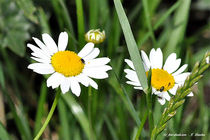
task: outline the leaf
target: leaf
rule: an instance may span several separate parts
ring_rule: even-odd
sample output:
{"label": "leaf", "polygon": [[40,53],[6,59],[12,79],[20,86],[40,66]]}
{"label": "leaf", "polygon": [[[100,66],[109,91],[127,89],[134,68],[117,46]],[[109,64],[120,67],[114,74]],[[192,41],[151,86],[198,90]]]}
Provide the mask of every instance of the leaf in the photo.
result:
{"label": "leaf", "polygon": [[0,1],[0,40],[2,47],[7,47],[16,54],[20,56],[24,56],[25,52],[25,42],[28,38],[29,40],[29,35],[28,31],[30,27],[30,23],[27,21],[23,15],[23,14],[24,13],[19,10],[14,2],[7,0],[5,1]]}
{"label": "leaf", "polygon": [[23,10],[25,16],[29,19],[35,23],[38,23],[38,21],[37,17],[34,15],[36,11],[35,5],[34,7],[32,0],[15,0],[17,4],[20,8],[21,9]]}
{"label": "leaf", "polygon": [[85,114],[83,110],[80,105],[76,102],[72,95],[73,94],[66,93],[68,94],[62,94],[62,96],[64,100],[67,104],[70,109],[71,109],[72,113],[78,121],[83,129],[83,130],[89,139],[92,140],[95,138],[95,134],[94,136],[93,131],[90,126],[88,119]]}
{"label": "leaf", "polygon": [[5,128],[0,121],[0,140],[10,140],[9,134],[7,132]]}
{"label": "leaf", "polygon": [[132,33],[127,17],[120,1],[121,0],[114,0],[115,7],[117,12],[118,16],[121,26],[122,27],[126,42],[127,46],[131,59],[133,63],[139,80],[145,92],[148,88],[147,79],[143,64],[141,59],[137,45]]}

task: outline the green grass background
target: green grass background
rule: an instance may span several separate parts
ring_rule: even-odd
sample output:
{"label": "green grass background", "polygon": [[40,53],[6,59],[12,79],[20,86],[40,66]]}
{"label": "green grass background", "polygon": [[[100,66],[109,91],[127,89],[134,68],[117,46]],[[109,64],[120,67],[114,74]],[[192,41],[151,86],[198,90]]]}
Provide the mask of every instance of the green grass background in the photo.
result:
{"label": "green grass background", "polygon": [[[47,76],[41,76],[26,68],[32,62],[30,58],[30,50],[26,48],[26,43],[34,43],[31,38],[34,36],[41,39],[41,33],[48,33],[57,41],[59,33],[63,31],[67,31],[69,35],[68,49],[77,52],[84,46],[85,42],[84,37],[84,33],[91,29],[104,29],[106,33],[106,40],[101,44],[96,45],[101,51],[100,56],[108,56],[111,60],[110,65],[114,68],[109,73],[109,78],[104,80],[96,80],[99,86],[98,90],[82,87],[82,92],[79,98],[69,92],[61,96],[56,110],[47,128],[40,139],[81,140],[132,140],[139,136],[139,139],[149,139],[149,133],[148,118],[145,94],[141,91],[132,89],[134,88],[126,84],[125,73],[122,71],[127,67],[123,59],[132,57],[131,58],[137,68],[139,77],[146,77],[144,71],[141,71],[140,58],[138,53],[138,49],[142,49],[148,53],[153,48],[162,48],[165,60],[171,52],[176,52],[179,58],[182,58],[182,64],[186,63],[189,64],[188,71],[191,71],[196,61],[200,60],[206,51],[210,49],[210,0],[175,0],[171,1],[163,0],[126,0],[122,1],[118,0],[36,0],[0,0],[0,120],[0,140],[30,140],[35,136],[41,127],[49,111],[56,93],[60,90],[54,90],[46,87],[46,80]],[[188,99],[182,107],[178,109],[177,113],[173,119],[171,119],[166,128],[158,137],[159,140],[166,139],[174,140],[184,139],[188,140],[195,139],[210,140],[210,71],[208,70],[204,75],[204,77],[194,89],[195,96]],[[154,120],[154,124],[157,124],[164,107],[159,104],[154,97],[152,109]],[[163,135],[168,133],[175,134],[186,134],[189,136],[183,137],[167,137]],[[205,137],[190,137],[191,133],[205,134]],[[145,78],[141,78],[144,87],[147,88],[147,83]],[[78,113],[74,111],[74,107],[81,109]]]}

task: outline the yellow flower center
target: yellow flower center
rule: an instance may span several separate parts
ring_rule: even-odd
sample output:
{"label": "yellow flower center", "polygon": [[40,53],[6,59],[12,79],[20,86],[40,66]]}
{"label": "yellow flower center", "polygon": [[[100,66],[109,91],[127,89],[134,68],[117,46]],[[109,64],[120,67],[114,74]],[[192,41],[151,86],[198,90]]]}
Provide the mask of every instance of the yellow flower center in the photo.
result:
{"label": "yellow flower center", "polygon": [[75,53],[71,51],[60,51],[56,53],[51,57],[51,63],[55,71],[62,74],[67,77],[75,76],[80,74],[82,71],[84,67],[84,60]]}
{"label": "yellow flower center", "polygon": [[[175,83],[174,77],[166,71],[162,69],[158,69],[159,68],[155,69],[152,69],[152,73],[151,82],[152,87],[153,87],[157,90],[162,92],[163,91],[167,91],[172,88],[173,88],[173,87]],[[146,72],[146,75],[148,75],[148,72]]]}

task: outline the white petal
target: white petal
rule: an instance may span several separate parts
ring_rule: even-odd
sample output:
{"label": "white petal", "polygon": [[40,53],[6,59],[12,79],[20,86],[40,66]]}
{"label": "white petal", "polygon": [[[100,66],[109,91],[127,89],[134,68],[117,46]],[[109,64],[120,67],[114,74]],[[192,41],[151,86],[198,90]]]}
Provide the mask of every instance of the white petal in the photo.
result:
{"label": "white petal", "polygon": [[28,68],[29,69],[43,68],[47,68],[52,67],[50,64],[38,63],[33,63],[29,65]]}
{"label": "white petal", "polygon": [[55,72],[53,69],[46,69],[42,68],[39,68],[32,70],[37,73],[45,75],[43,74],[51,74]]}
{"label": "white petal", "polygon": [[52,55],[48,48],[44,45],[46,44],[44,44],[38,39],[34,37],[33,38],[33,39],[36,43],[46,54],[47,55],[49,56]]}
{"label": "white petal", "polygon": [[71,82],[70,84],[70,78],[64,77],[63,78],[60,86],[61,88],[62,93],[64,94],[69,91],[70,87]]}
{"label": "white petal", "polygon": [[51,63],[50,59],[44,59],[33,57],[30,58],[38,62],[43,63]]}
{"label": "white petal", "polygon": [[80,86],[78,82],[75,78],[71,78],[70,82],[71,80],[71,89],[72,93],[76,95],[77,96],[79,96],[81,91],[81,90]]}
{"label": "white petal", "polygon": [[148,57],[144,51],[141,51],[141,55],[145,65],[146,65],[148,69],[151,67],[151,64],[148,58]]}
{"label": "white petal", "polygon": [[155,94],[157,91],[153,86],[152,89],[152,94]]}
{"label": "white petal", "polygon": [[99,55],[100,51],[98,48],[95,48],[91,51],[93,52],[91,52],[86,56],[82,58],[86,61],[87,61],[91,59],[93,59],[97,57]]}
{"label": "white petal", "polygon": [[194,95],[191,91],[187,96],[191,97],[194,96]]}
{"label": "white petal", "polygon": [[176,54],[174,53],[172,53],[167,59],[163,68],[165,70],[169,73],[172,73],[177,70],[180,65],[181,61],[181,59],[177,59],[176,61]]}
{"label": "white petal", "polygon": [[53,86],[52,87],[53,89],[56,88],[61,84],[62,78],[64,78],[64,76],[56,72],[52,74],[47,80],[47,87]]}
{"label": "white petal", "polygon": [[79,74],[79,75],[74,78],[76,78],[78,82],[82,83],[84,86],[88,87],[89,83],[89,78],[84,74],[83,73]]}
{"label": "white petal", "polygon": [[127,73],[127,75],[125,77],[131,81],[138,82],[140,83],[137,76],[136,72],[132,70],[126,69],[123,71]]}
{"label": "white petal", "polygon": [[135,69],[132,61],[128,59],[123,60],[130,66],[128,67],[131,67],[134,71]]}
{"label": "white petal", "polygon": [[135,86],[141,86],[140,83],[132,81],[128,81],[125,83]]}
{"label": "white petal", "polygon": [[209,64],[210,60],[210,56],[209,55],[206,59],[206,63]]}
{"label": "white petal", "polygon": [[158,97],[158,102],[162,105],[166,104],[165,103],[165,98],[161,97]]}
{"label": "white petal", "polygon": [[173,95],[175,95],[179,85],[177,84],[175,84],[173,88],[168,91]]}
{"label": "white petal", "polygon": [[188,65],[186,64],[184,65],[180,68],[174,73],[171,75],[175,76],[181,73],[186,69]]}
{"label": "white petal", "polygon": [[94,44],[90,42],[89,44],[88,42],[78,54],[78,56],[80,56],[82,58],[86,56],[91,52],[92,52],[93,48],[94,48]]}
{"label": "white petal", "polygon": [[46,57],[48,56],[41,54],[43,53],[31,53],[31,55],[37,58],[44,59],[47,61],[50,59],[52,58]]}
{"label": "white petal", "polygon": [[58,50],[56,43],[54,41],[49,34],[45,33],[43,35],[42,33],[42,38],[45,44],[52,53],[56,53]]}
{"label": "white petal", "polygon": [[134,89],[144,90],[143,89],[142,87],[134,87]]}
{"label": "white petal", "polygon": [[58,41],[58,50],[60,51],[64,51],[66,49],[68,41],[68,34],[65,32],[61,32],[63,33],[60,33]]}
{"label": "white petal", "polygon": [[152,49],[150,53],[150,59],[151,67],[154,68],[160,68],[161,69],[162,68],[163,58],[162,52],[159,47],[156,52],[155,49]]}
{"label": "white petal", "polygon": [[106,72],[102,71],[97,71],[88,69],[84,69],[83,72],[84,74],[90,77],[97,79],[103,79],[108,78],[108,74]]}
{"label": "white petal", "polygon": [[158,60],[156,66],[156,67],[161,69],[163,64],[163,56],[162,52],[160,48],[159,47],[156,51],[156,59]]}
{"label": "white petal", "polygon": [[53,68],[50,64],[38,63],[32,63],[34,64],[30,64],[28,67],[28,69],[31,69],[35,72],[41,74],[49,74],[54,73],[54,69]]}
{"label": "white petal", "polygon": [[124,71],[126,74],[130,74],[137,75],[135,71],[130,69],[124,69]]}
{"label": "white petal", "polygon": [[93,88],[98,89],[98,87],[97,83],[93,80],[91,78],[87,77],[89,82],[89,86],[90,84]]}
{"label": "white petal", "polygon": [[96,73],[100,72],[98,73],[103,72],[104,72],[108,71],[112,69],[112,67],[108,65],[102,65],[104,66],[92,67],[86,67],[83,69],[83,73],[89,72],[93,72],[94,73],[95,72]]}
{"label": "white petal", "polygon": [[145,63],[143,63],[144,67],[144,68],[146,72],[150,70],[149,69]]}
{"label": "white petal", "polygon": [[85,63],[85,67],[91,67],[102,66],[108,63],[109,61],[110,63],[110,59],[106,57],[101,57],[103,58],[98,58],[90,60],[86,62]]}
{"label": "white petal", "polygon": [[41,58],[49,58],[51,57],[44,52],[44,51],[37,47],[31,44],[27,44],[27,48],[28,47]]}
{"label": "white petal", "polygon": [[162,96],[163,97],[167,100],[170,101],[170,97],[171,98],[168,93],[169,92],[161,92],[163,93]]}
{"label": "white petal", "polygon": [[175,76],[174,77],[176,83],[184,82],[186,79],[190,74],[190,72],[186,72]]}
{"label": "white petal", "polygon": [[156,61],[155,58],[155,49],[153,48],[150,52],[149,57],[151,65],[151,68],[153,68],[153,63],[154,65]]}

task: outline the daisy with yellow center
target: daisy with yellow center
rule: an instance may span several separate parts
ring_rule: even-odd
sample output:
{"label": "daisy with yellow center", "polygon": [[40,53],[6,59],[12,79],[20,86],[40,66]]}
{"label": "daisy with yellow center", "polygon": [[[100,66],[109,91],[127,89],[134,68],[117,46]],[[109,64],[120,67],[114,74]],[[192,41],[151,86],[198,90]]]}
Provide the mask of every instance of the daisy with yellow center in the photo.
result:
{"label": "daisy with yellow center", "polygon": [[[165,99],[169,101],[170,97],[168,93],[175,95],[178,87],[183,85],[185,80],[190,73],[189,72],[185,72],[183,71],[187,68],[187,64],[185,64],[181,67],[179,69],[179,67],[181,63],[181,59],[177,59],[175,53],[170,54],[166,60],[164,66],[163,63],[163,56],[162,52],[160,48],[156,49],[158,50],[152,49],[150,52],[149,59],[148,57],[144,51],[141,51],[141,55],[146,73],[147,76],[150,68],[152,73],[151,79],[152,93],[158,96],[158,101],[159,101],[161,105],[165,104]],[[139,81],[133,64],[131,60],[125,59],[125,62],[133,69],[126,69],[124,70],[126,74],[126,78],[130,80],[125,83],[135,86],[133,87],[136,89],[142,90],[142,87]],[[193,93],[191,93],[187,96],[193,96]]]}
{"label": "daisy with yellow center", "polygon": [[81,90],[79,83],[83,84],[85,86],[91,86],[96,89],[98,89],[97,83],[90,78],[100,79],[104,79],[108,77],[107,71],[112,69],[110,66],[106,65],[111,60],[106,57],[99,58],[95,58],[99,55],[100,51],[98,48],[94,48],[94,43],[87,43],[83,48],[78,54],[72,51],[65,50],[67,46],[68,40],[68,35],[66,32],[62,32],[59,36],[58,43],[58,47],[52,38],[46,33],[42,35],[43,42],[36,38],[33,38],[37,45],[37,46],[30,44],[26,44],[33,52],[31,53],[32,57],[31,58],[38,62],[31,64],[27,67],[35,72],[41,74],[52,74],[47,80],[47,86],[49,87],[56,88],[60,86],[62,93],[66,93],[71,89],[72,93],[79,97]]}

